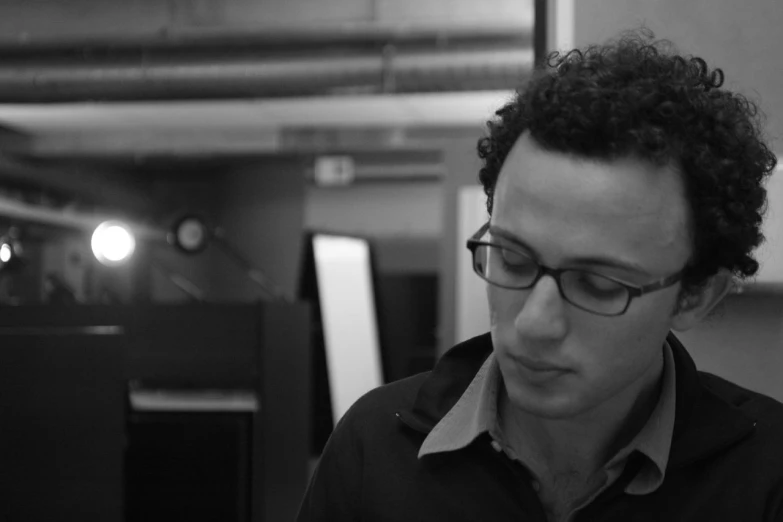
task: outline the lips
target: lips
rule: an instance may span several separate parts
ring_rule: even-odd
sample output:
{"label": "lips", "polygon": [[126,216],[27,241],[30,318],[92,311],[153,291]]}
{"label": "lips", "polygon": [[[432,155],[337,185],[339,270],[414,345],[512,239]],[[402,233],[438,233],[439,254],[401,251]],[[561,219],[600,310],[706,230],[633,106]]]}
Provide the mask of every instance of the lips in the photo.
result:
{"label": "lips", "polygon": [[564,372],[569,371],[565,368],[559,367],[543,361],[534,360],[520,355],[514,355],[512,357],[514,361],[529,370],[536,372]]}

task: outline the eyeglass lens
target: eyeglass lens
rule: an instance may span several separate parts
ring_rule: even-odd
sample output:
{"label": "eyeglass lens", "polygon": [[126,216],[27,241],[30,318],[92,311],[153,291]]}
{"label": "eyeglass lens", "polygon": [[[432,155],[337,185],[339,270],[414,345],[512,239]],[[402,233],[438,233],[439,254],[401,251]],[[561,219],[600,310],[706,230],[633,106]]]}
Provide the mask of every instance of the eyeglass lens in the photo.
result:
{"label": "eyeglass lens", "polygon": [[[560,275],[560,288],[565,299],[579,307],[602,314],[620,314],[626,308],[629,298],[628,289],[619,283],[597,274],[580,270],[565,270]],[[474,268],[478,275],[490,283],[507,288],[525,289],[531,287],[538,277],[540,266],[533,258],[523,253],[495,245],[480,244],[476,247],[474,257]]]}

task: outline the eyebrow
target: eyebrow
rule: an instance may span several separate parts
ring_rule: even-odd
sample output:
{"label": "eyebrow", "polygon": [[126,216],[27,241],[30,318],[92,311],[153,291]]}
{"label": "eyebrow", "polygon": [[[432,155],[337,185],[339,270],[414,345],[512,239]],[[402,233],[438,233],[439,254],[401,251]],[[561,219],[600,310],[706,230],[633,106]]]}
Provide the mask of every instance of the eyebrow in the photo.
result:
{"label": "eyebrow", "polygon": [[[597,266],[614,268],[649,276],[649,272],[639,264],[610,257],[602,256],[584,256],[586,257],[572,258],[567,260],[567,265],[584,266]],[[493,235],[503,238],[520,246],[534,255],[536,259],[540,258],[536,250],[517,236],[502,228],[491,224],[488,231]]]}

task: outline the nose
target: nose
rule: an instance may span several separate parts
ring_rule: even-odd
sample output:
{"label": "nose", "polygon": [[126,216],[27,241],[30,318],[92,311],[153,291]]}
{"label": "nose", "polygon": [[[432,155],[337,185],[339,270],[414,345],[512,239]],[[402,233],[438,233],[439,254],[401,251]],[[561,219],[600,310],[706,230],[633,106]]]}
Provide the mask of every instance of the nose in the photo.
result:
{"label": "nose", "polygon": [[548,341],[560,340],[567,334],[566,305],[559,291],[558,285],[554,278],[549,275],[544,275],[531,290],[526,299],[515,320],[515,326],[520,336],[531,340]]}

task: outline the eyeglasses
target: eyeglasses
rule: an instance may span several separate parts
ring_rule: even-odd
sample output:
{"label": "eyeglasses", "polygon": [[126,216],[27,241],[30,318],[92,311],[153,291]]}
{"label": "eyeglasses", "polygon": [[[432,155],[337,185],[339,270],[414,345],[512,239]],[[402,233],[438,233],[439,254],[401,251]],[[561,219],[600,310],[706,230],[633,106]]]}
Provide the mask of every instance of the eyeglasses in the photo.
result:
{"label": "eyeglasses", "polygon": [[474,270],[482,279],[495,286],[510,289],[530,289],[545,275],[553,277],[564,300],[576,307],[591,313],[604,316],[619,316],[626,312],[633,298],[669,287],[681,280],[683,271],[643,286],[634,286],[611,277],[584,270],[574,269],[553,269],[540,264],[528,254],[512,248],[481,240],[489,228],[489,223],[485,223],[467,242],[467,247],[472,253]]}

